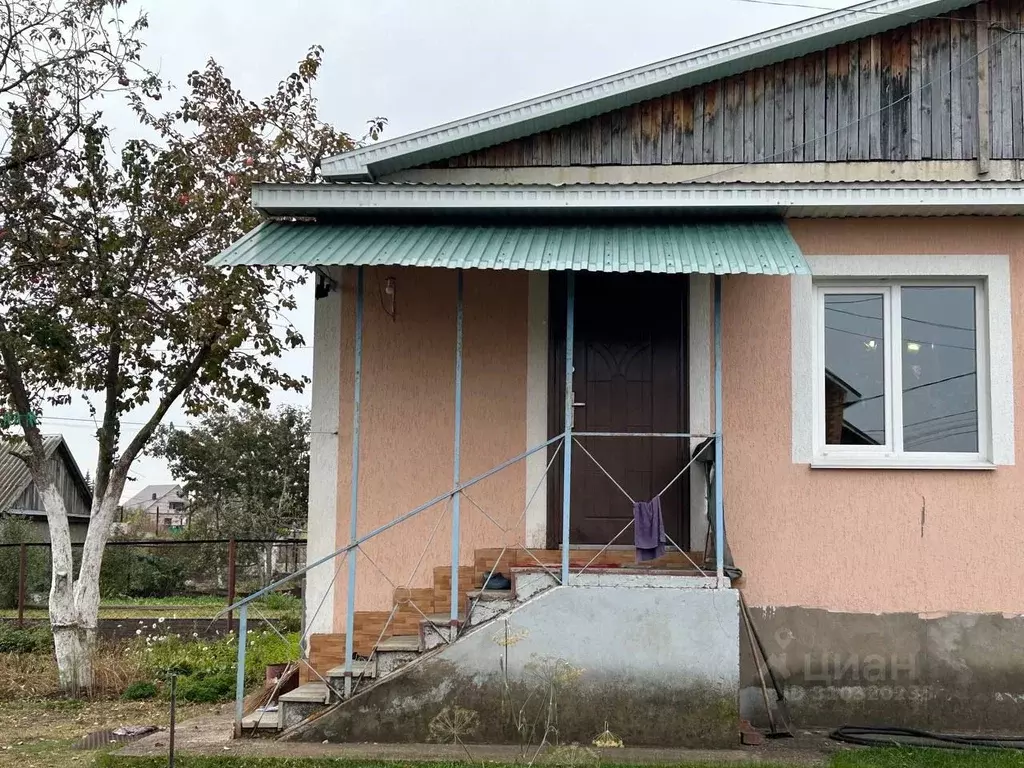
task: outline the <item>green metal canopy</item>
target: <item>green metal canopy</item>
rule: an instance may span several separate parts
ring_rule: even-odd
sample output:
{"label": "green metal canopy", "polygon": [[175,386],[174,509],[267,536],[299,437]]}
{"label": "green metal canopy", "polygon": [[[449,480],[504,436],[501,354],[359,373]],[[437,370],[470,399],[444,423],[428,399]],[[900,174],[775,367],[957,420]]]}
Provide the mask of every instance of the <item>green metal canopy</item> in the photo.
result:
{"label": "green metal canopy", "polygon": [[744,273],[777,275],[810,274],[810,270],[784,221],[761,221],[697,223],[520,224],[332,224],[270,221],[262,224],[209,262],[214,266],[405,266],[508,270],[733,274]]}

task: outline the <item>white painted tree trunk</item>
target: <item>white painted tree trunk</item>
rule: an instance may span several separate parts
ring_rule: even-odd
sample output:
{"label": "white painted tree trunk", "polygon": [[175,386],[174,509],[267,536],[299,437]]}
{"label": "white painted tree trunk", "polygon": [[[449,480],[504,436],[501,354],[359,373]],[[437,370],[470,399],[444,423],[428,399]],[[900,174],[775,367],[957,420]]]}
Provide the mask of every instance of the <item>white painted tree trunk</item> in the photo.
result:
{"label": "white painted tree trunk", "polygon": [[47,516],[51,545],[52,574],[49,598],[49,611],[60,687],[62,691],[71,695],[77,695],[91,688],[91,665],[87,654],[83,652],[79,627],[79,617],[74,594],[74,567],[69,527],[63,498],[48,474],[43,469],[42,478],[35,476],[34,481],[40,493]]}
{"label": "white painted tree trunk", "polygon": [[94,685],[92,660],[96,645],[100,596],[99,579],[103,553],[117,505],[125,483],[126,472],[113,472],[102,497],[94,501],[78,576],[75,580],[71,540],[64,499],[44,468],[33,467],[34,481],[39,489],[47,515],[51,544],[52,572],[49,609],[60,688],[64,693],[75,696],[90,692]]}

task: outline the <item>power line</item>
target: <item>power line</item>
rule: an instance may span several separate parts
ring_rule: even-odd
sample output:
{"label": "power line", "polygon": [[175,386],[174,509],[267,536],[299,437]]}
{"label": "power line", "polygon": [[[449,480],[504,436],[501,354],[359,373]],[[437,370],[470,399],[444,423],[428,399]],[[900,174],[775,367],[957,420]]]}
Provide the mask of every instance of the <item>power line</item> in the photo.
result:
{"label": "power line", "polygon": [[[66,427],[93,428],[98,430],[100,425],[92,419],[66,416],[45,416],[39,418],[40,426],[47,422],[58,422],[57,426]],[[201,428],[203,425],[190,422],[162,424],[159,426],[167,426],[175,429],[190,430]],[[147,423],[128,421],[121,421],[120,426],[144,427]],[[337,435],[337,430],[311,430],[309,434]]]}
{"label": "power line", "polygon": [[914,20],[927,20],[931,19],[956,21],[973,23],[977,24],[984,23],[975,18],[960,17],[956,16],[915,13],[911,11],[879,11],[868,9],[862,9],[855,6],[839,7],[832,7],[800,2],[793,0],[731,0],[735,2],[743,2],[749,4],[825,11],[834,13],[839,12],[848,12],[852,14],[858,14],[888,17],[903,17]]}
{"label": "power line", "polygon": [[[973,327],[967,327],[941,323],[933,321],[922,320],[903,315],[900,320],[947,329],[959,330],[973,333],[977,330]],[[875,316],[860,314],[847,310],[835,309],[827,305],[834,302],[829,302],[826,305],[826,311],[830,311],[838,313],[871,320],[881,322],[883,318]]]}
{"label": "power line", "polygon": [[[971,351],[976,351],[976,347],[970,347],[958,345],[946,344],[938,342],[926,341],[915,339],[909,339],[905,337],[901,340],[907,343],[928,344],[933,346]],[[826,330],[837,332],[870,340],[877,340],[881,337],[857,332],[833,326],[825,325]]]}

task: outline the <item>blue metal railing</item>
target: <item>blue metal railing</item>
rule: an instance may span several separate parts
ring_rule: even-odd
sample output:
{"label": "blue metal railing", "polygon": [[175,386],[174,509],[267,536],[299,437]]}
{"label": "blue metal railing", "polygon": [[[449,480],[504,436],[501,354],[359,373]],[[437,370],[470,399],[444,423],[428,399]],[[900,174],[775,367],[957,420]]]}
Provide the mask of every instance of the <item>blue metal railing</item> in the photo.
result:
{"label": "blue metal railing", "polygon": [[[720,276],[714,276],[714,434],[669,433],[573,432],[573,363],[575,320],[575,287],[573,273],[567,274],[564,432],[464,482],[460,481],[462,432],[464,297],[462,269],[457,272],[455,399],[455,429],[453,455],[453,488],[361,536],[358,535],[358,497],[364,306],[364,280],[362,267],[357,269],[354,355],[353,430],[351,471],[349,543],[226,608],[218,616],[233,610],[239,611],[238,670],[236,680],[236,733],[240,732],[244,694],[247,611],[252,602],[317,568],[349,554],[346,614],[345,696],[352,692],[356,579],[357,569],[354,553],[361,545],[448,499],[452,501],[450,638],[458,624],[459,588],[460,498],[463,492],[499,472],[557,443],[563,451],[561,585],[570,584],[570,525],[572,450],[575,437],[618,437],[714,438],[715,458],[715,567],[718,587],[728,586],[724,572],[723,446],[722,355],[722,281]],[[685,468],[672,482],[685,472]]]}

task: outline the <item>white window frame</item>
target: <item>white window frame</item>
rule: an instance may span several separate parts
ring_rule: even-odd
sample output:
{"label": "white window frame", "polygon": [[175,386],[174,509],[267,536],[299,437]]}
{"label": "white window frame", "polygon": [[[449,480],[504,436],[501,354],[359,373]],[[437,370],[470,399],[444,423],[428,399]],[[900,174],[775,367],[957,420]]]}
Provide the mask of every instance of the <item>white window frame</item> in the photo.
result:
{"label": "white window frame", "polygon": [[[792,277],[791,304],[792,366],[792,461],[816,468],[939,469],[989,469],[1014,464],[1014,404],[1013,347],[1009,257],[1005,255],[928,255],[806,256],[814,277]],[[979,452],[971,454],[902,452],[891,425],[902,424],[902,360],[893,361],[892,355],[901,353],[890,326],[901,317],[898,295],[886,308],[887,389],[887,446],[824,446],[824,387],[823,292],[839,288],[844,292],[877,293],[897,285],[947,285],[970,285],[976,288],[978,372]]]}
{"label": "white window frame", "polygon": [[[856,279],[819,281],[815,283],[815,364],[814,397],[815,455],[816,464],[892,461],[930,466],[946,465],[990,464],[988,429],[990,422],[988,392],[988,356],[985,329],[987,321],[984,281],[947,278],[915,279],[892,278],[885,280]],[[901,301],[903,288],[924,287],[928,286],[961,287],[974,289],[975,316],[976,372],[976,395],[979,451],[974,452],[906,452],[904,447],[903,402],[903,349]],[[828,445],[825,438],[825,299],[828,294],[852,295],[857,294],[882,296],[883,313],[884,407],[885,443],[877,446],[843,445]]]}

